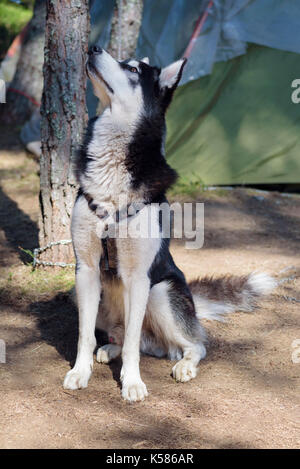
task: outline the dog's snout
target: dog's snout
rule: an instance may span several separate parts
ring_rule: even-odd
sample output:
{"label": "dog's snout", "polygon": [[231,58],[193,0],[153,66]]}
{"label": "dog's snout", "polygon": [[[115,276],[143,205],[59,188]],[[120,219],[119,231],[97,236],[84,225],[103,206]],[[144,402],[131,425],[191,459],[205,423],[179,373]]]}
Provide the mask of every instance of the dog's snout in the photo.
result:
{"label": "dog's snout", "polygon": [[101,54],[102,52],[102,48],[100,46],[94,45],[95,46],[91,46],[88,52],[88,55],[92,55]]}

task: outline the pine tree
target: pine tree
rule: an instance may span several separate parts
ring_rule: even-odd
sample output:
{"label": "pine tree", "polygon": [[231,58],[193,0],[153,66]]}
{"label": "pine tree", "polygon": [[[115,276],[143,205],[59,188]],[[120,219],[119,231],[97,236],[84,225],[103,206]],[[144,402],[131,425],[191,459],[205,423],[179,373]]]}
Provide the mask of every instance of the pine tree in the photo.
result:
{"label": "pine tree", "polygon": [[[42,154],[40,162],[40,206],[41,210],[39,223],[40,233],[39,238],[40,246],[70,238],[70,220],[76,192],[76,182],[73,170],[73,162],[87,122],[87,116],[85,100],[86,80],[85,66],[87,57],[89,26],[88,0],[47,0],[44,69],[44,87],[41,110],[42,118],[41,126]],[[45,251],[40,258],[44,261],[69,262],[73,257],[72,245],[59,245]]]}

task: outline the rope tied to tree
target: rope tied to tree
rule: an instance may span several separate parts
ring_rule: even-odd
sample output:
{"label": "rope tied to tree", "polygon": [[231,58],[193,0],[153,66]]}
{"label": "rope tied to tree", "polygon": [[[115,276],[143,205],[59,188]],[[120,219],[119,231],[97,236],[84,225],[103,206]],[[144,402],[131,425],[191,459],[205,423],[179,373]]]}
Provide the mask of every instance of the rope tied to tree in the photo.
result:
{"label": "rope tied to tree", "polygon": [[38,248],[33,249],[33,269],[35,269],[37,265],[52,266],[56,266],[65,268],[66,267],[75,267],[75,263],[56,262],[46,261],[42,261],[38,259],[39,254],[52,247],[58,245],[67,245],[72,243],[72,239],[66,239],[68,240],[63,240],[51,242],[46,245],[46,246]]}

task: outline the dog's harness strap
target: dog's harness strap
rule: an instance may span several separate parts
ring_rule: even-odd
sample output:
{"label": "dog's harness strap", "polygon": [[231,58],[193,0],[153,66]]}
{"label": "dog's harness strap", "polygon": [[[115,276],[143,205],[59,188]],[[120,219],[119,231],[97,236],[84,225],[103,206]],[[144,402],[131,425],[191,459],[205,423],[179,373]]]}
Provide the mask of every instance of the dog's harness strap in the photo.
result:
{"label": "dog's harness strap", "polygon": [[102,239],[103,256],[104,264],[104,270],[108,271],[109,269],[110,271],[109,261],[108,252],[107,243],[107,239],[105,238],[106,239]]}

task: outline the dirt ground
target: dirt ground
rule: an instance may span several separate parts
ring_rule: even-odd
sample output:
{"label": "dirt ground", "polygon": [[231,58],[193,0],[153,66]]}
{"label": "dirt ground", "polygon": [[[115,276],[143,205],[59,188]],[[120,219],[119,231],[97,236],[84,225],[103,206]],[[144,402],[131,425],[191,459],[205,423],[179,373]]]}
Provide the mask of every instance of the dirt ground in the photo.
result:
{"label": "dirt ground", "polygon": [[300,197],[261,193],[253,190],[209,191],[200,194],[197,200],[205,202],[205,242],[202,249],[186,251],[182,242],[173,241],[172,253],[188,279],[207,274],[217,275],[227,273],[244,274],[254,270],[264,271],[285,280],[254,314],[234,313],[226,323],[205,322],[209,337],[208,355],[200,364],[197,378],[186,384],[175,383],[170,375],[172,364],[169,360],[141,356],[141,373],[150,393],[148,399],[141,403],[129,404],[121,400],[119,377],[121,364],[120,359],[108,366],[96,363],[88,389],[68,392],[62,388],[63,377],[75,359],[78,329],[76,312],[68,293],[74,282],[74,270],[52,273],[32,270],[29,256],[18,248],[32,249],[38,245],[38,185],[37,164],[24,153],[13,135],[8,133],[0,137],[0,279],[1,293],[0,338],[6,342],[6,363],[0,364],[1,402],[0,407],[0,448],[288,448],[299,447],[299,387],[300,363],[292,362],[293,341],[300,338],[300,260],[299,255]]}

